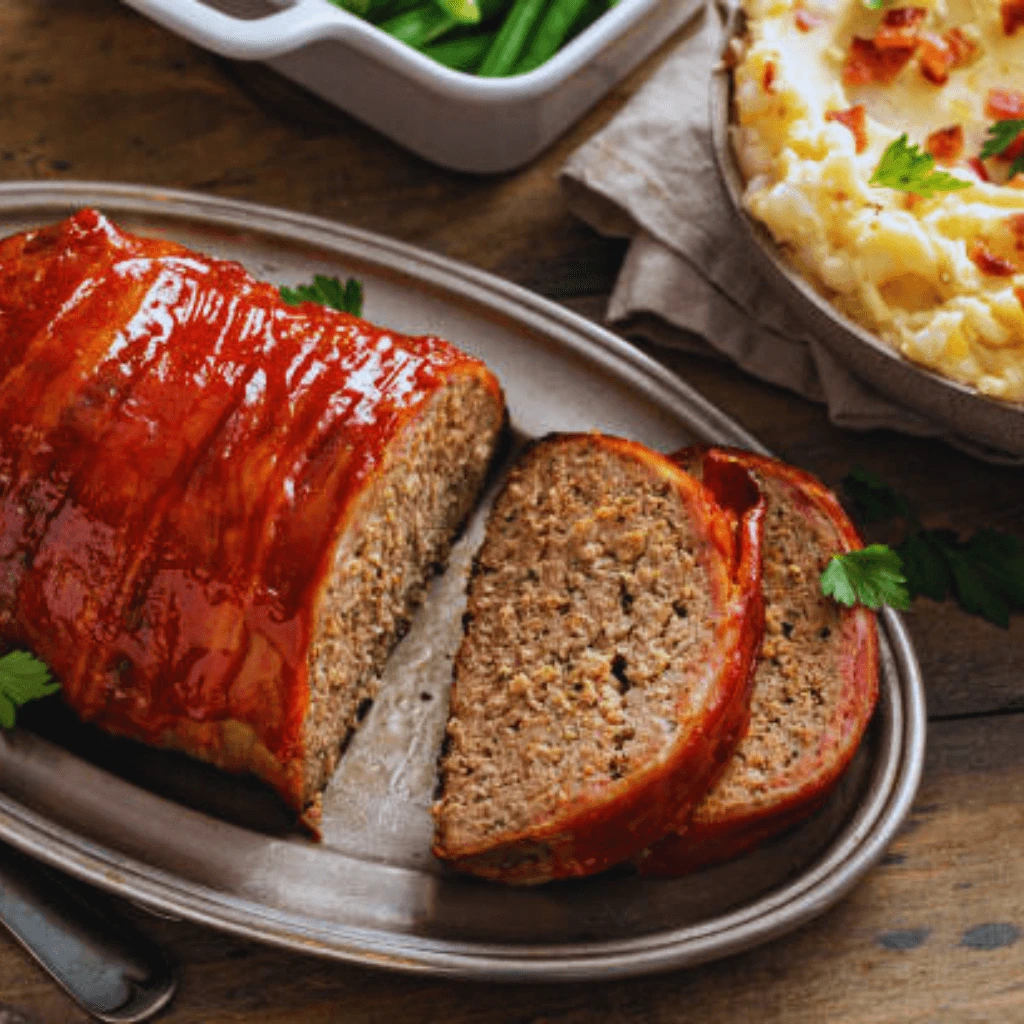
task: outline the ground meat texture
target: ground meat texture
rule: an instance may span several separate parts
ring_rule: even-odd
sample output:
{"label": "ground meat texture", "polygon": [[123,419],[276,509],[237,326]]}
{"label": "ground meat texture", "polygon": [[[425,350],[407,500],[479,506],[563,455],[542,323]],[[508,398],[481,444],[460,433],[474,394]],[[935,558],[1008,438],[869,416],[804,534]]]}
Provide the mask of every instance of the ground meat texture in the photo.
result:
{"label": "ground meat texture", "polygon": [[305,780],[307,799],[312,803],[333,773],[347,738],[365,716],[378,690],[379,675],[392,648],[404,633],[434,571],[444,565],[452,539],[476,502],[502,427],[503,408],[477,379],[465,376],[435,395],[421,417],[389,451],[381,476],[363,496],[334,552],[334,570],[320,595],[314,635],[309,654],[310,703],[305,722],[306,753]]}
{"label": "ground meat texture", "polygon": [[[845,609],[821,594],[820,576],[833,554],[860,546],[852,526],[833,497],[813,477],[771,460],[736,454],[753,473],[767,501],[764,542],[765,637],[755,676],[749,728],[721,777],[697,809],[689,826],[680,836],[663,840],[639,864],[652,874],[675,874],[732,856],[807,816],[824,801],[851,759],[872,712],[877,692],[877,638],[873,612]],[[699,472],[703,453],[689,453],[683,460],[691,472]]]}
{"label": "ground meat texture", "polygon": [[320,795],[348,735],[369,708],[379,669],[477,496],[505,418],[500,384],[482,363],[437,337],[407,337],[317,304],[286,305],[276,286],[255,280],[242,266],[121,230],[95,210],[83,210],[60,223],[0,240],[0,549],[0,641],[36,652],[60,681],[62,697],[79,717],[108,732],[192,754],[224,769],[255,773],[315,828]]}
{"label": "ground meat texture", "polygon": [[[494,507],[470,585],[465,637],[457,659],[446,747],[441,766],[443,794],[435,810],[438,829],[435,853],[454,861],[472,851],[497,850],[509,839],[559,820],[570,809],[628,789],[632,780],[667,757],[699,719],[715,681],[707,671],[718,617],[728,590],[727,568],[691,495],[675,486],[673,475],[592,435],[542,441],[517,465]],[[480,873],[501,876],[500,859]],[[545,851],[541,842],[535,854],[543,861]]]}
{"label": "ground meat texture", "polygon": [[787,483],[759,474],[757,479],[768,500],[769,510],[765,525],[765,560],[763,581],[766,603],[765,638],[756,674],[749,730],[717,787],[698,810],[698,816],[736,805],[759,806],[776,795],[779,783],[802,759],[813,755],[846,684],[841,666],[845,650],[843,627],[844,609],[821,593],[820,577],[832,555],[845,547],[833,524]]}

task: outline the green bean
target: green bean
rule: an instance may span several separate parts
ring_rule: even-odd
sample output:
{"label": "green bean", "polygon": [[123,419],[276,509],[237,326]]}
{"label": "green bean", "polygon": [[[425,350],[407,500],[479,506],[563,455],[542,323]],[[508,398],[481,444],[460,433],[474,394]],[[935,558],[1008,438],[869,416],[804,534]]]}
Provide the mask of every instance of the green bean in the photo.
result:
{"label": "green bean", "polygon": [[479,69],[478,74],[485,77],[501,77],[509,74],[519,59],[531,31],[540,16],[544,10],[548,0],[515,0],[510,13],[502,25],[496,38]]}
{"label": "green bean", "polygon": [[617,0],[590,0],[582,15],[572,27],[566,41],[573,39],[588,28],[609,10],[616,5]]}
{"label": "green bean", "polygon": [[515,66],[514,74],[524,74],[544,64],[561,48],[573,26],[582,14],[589,0],[553,0],[532,38],[523,56]]}
{"label": "green bean", "polygon": [[459,71],[472,71],[486,55],[496,36],[496,32],[487,32],[450,39],[424,48],[422,52],[440,64]]}
{"label": "green bean", "polygon": [[449,14],[442,11],[432,1],[380,24],[380,28],[397,39],[416,48],[422,48],[455,28],[459,23]]}
{"label": "green bean", "polygon": [[478,5],[481,12],[481,22],[486,23],[495,19],[509,10],[512,4],[512,0],[478,0]]}
{"label": "green bean", "polygon": [[370,6],[366,18],[373,23],[379,25],[385,21],[424,5],[425,0],[369,0]]}
{"label": "green bean", "polygon": [[481,19],[481,12],[477,0],[434,0],[441,10],[448,14],[461,24],[478,24]]}

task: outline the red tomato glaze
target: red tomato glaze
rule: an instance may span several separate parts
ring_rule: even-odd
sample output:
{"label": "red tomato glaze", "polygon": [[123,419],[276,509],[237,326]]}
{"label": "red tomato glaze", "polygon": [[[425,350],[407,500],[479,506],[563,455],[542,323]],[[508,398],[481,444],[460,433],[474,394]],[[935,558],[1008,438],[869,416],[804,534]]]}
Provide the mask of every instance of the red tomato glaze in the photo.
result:
{"label": "red tomato glaze", "polygon": [[350,502],[379,465],[387,445],[454,369],[483,366],[439,339],[404,337],[316,305],[288,306],[236,264],[209,259],[171,243],[132,237],[88,209],[61,224],[0,242],[0,639],[30,646],[61,678],[66,699],[81,716],[113,731],[159,744],[176,722],[244,721],[282,764],[301,757],[301,728],[308,701],[306,654],[313,627],[314,599]]}

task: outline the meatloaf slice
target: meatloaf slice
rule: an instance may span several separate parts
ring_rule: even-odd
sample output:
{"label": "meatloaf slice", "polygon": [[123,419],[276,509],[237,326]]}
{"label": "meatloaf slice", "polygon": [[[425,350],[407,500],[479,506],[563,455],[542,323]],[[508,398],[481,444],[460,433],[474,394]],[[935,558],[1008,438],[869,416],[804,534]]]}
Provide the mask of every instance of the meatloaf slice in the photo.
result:
{"label": "meatloaf slice", "polygon": [[593,874],[630,857],[691,812],[719,763],[729,756],[746,719],[754,653],[761,643],[760,546],[763,507],[748,475],[730,463],[722,477],[730,510],[721,508],[709,490],[665,458],[633,442],[593,434],[552,436],[533,445],[513,469],[494,507],[470,583],[463,641],[456,659],[436,821],[435,853],[461,871],[519,884]]}
{"label": "meatloaf slice", "polygon": [[878,643],[875,613],[863,608],[847,609],[822,595],[819,577],[833,554],[862,547],[860,538],[835,497],[812,475],[774,460],[746,452],[690,449],[674,457],[695,476],[705,472],[710,461],[729,460],[751,472],[767,500],[764,541],[765,638],[756,671],[749,730],[720,779],[697,808],[690,823],[662,839],[637,860],[642,872],[651,875],[678,875],[734,857],[807,817],[826,800],[850,763],[874,709],[878,690]]}
{"label": "meatloaf slice", "polygon": [[32,648],[60,677],[67,702],[83,718],[109,731],[189,753],[227,769],[252,772],[271,783],[294,808],[315,823],[320,795],[346,738],[375,693],[380,668],[477,497],[505,418],[501,389],[487,367],[440,339],[404,336],[316,305],[286,306],[273,286],[256,281],[240,266],[120,230],[95,211],[83,211],[61,224],[0,241],[0,641]]}

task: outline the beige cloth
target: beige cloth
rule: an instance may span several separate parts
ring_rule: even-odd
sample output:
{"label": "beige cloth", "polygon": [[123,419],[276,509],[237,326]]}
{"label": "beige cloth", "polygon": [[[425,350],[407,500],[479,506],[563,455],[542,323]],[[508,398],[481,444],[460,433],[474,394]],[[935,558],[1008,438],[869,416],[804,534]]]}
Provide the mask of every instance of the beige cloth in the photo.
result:
{"label": "beige cloth", "polygon": [[887,428],[920,436],[939,437],[977,456],[994,461],[1020,463],[1024,461],[950,435],[946,428],[888,399],[854,376],[821,345],[753,266],[748,244],[720,183],[712,150],[708,93],[710,72],[722,48],[722,20],[713,9],[698,10],[683,41],[614,121],[572,155],[561,176],[572,209],[599,232],[633,240],[609,305],[608,321],[627,333],[666,346],[726,357],[755,376],[827,405],[830,419],[838,426],[860,430]]}

